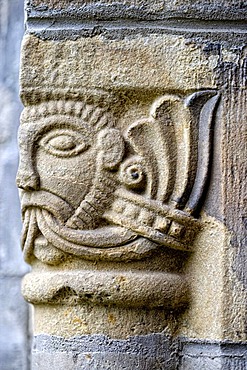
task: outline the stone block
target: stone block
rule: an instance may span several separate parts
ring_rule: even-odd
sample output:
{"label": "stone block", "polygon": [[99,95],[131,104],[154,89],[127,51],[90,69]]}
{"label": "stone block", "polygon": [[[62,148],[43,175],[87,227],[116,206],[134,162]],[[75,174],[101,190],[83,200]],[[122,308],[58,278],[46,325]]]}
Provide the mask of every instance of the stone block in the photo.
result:
{"label": "stone block", "polygon": [[220,342],[214,342],[191,340],[192,341],[182,339],[181,343],[182,345],[182,349],[180,355],[181,361],[178,369],[185,370],[209,369],[216,370],[245,370],[247,367],[247,347],[246,343]]}
{"label": "stone block", "polygon": [[77,370],[81,369],[86,370],[127,370],[135,368],[145,370],[156,370],[161,369],[174,370],[176,363],[175,350],[172,354],[170,349],[171,339],[161,334],[131,337],[127,340],[116,340],[105,337],[107,336],[100,335],[77,337],[65,340],[60,337],[50,337],[43,335],[35,337],[33,357],[33,370],[45,370],[47,365],[51,370],[56,369],[58,363],[65,369]]}
{"label": "stone block", "polygon": [[198,0],[192,2],[188,0],[184,1],[177,1],[157,0],[152,2],[145,0],[128,0],[117,2],[110,0],[101,1],[100,3],[94,0],[89,2],[78,0],[71,1],[67,0],[57,1],[59,0],[26,0],[26,7],[30,18],[34,16],[38,17],[46,14],[54,17],[59,16],[72,16],[73,18],[92,19],[105,19],[156,20],[175,19],[181,21],[188,19],[213,20],[242,20],[246,19],[246,4],[241,1],[237,2],[233,0],[223,0],[216,2],[213,0],[202,1]]}
{"label": "stone block", "polygon": [[103,36],[97,36],[90,38],[80,38],[76,40],[53,41],[41,39],[28,34],[24,39],[22,56],[21,83],[21,94],[24,101],[28,103],[38,95],[37,100],[46,98],[63,96],[88,99],[92,101],[92,95],[103,104],[113,100],[112,108],[118,110],[118,100],[125,99],[133,101],[134,107],[129,109],[136,110],[136,101],[141,108],[148,99],[150,107],[155,98],[165,92],[182,91],[190,91],[194,88],[211,89],[217,88],[213,72],[218,62],[218,55],[208,55],[203,46],[184,36],[152,34],[148,36],[137,35],[110,40]]}

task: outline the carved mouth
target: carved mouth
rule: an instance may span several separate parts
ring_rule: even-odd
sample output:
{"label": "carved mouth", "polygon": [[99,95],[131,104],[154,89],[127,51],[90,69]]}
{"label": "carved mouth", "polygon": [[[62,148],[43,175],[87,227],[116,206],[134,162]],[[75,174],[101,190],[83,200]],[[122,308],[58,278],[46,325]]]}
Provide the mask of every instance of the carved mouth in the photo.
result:
{"label": "carved mouth", "polygon": [[[95,230],[86,231],[73,230],[61,225],[53,216],[46,211],[32,207],[27,209],[25,215],[25,221],[23,229],[23,235],[22,242],[25,261],[29,262],[32,260],[33,252],[37,238],[41,235],[52,245],[56,248],[66,253],[90,260],[126,261],[142,259],[148,256],[160,246],[145,238],[139,236],[120,226],[112,227],[107,227]],[[43,217],[43,213],[46,213],[46,216],[49,220],[47,225],[47,219]],[[100,240],[100,245],[96,243]]]}
{"label": "carved mouth", "polygon": [[[50,245],[66,253],[88,259],[112,259],[116,260],[121,258],[131,259],[142,258],[160,245],[181,250],[190,250],[190,243],[186,240],[190,241],[192,236],[198,227],[197,221],[193,218],[180,211],[172,211],[168,208],[163,206],[159,208],[156,203],[152,207],[149,203],[148,213],[153,212],[153,217],[157,214],[158,219],[162,221],[162,225],[152,225],[148,226],[147,221],[132,219],[129,214],[127,218],[120,212],[114,213],[112,209],[104,214],[104,217],[114,224],[114,226],[106,226],[95,229],[74,229],[67,226],[67,218],[74,214],[74,209],[65,201],[59,197],[46,191],[38,191],[40,192],[27,193],[23,194],[22,207],[24,222],[22,237],[22,244],[25,259],[28,263],[31,258],[35,244],[35,240],[41,235],[45,238]],[[121,191],[116,193],[118,201],[130,202],[129,207],[136,208],[140,206],[140,212],[147,211],[147,205],[142,198],[128,194],[125,192]],[[164,225],[164,219],[166,222],[166,229],[159,228]]]}
{"label": "carved mouth", "polygon": [[143,238],[138,238],[137,234],[121,226],[107,226],[93,230],[78,230],[69,228],[65,225],[68,217],[72,215],[74,211],[70,205],[58,196],[45,191],[41,191],[30,193],[24,193],[22,200],[22,210],[24,222],[22,236],[22,245],[25,260],[29,262],[33,253],[35,242],[38,236],[43,235],[48,242],[55,247],[67,253],[87,258],[104,254],[106,250],[109,250],[111,256],[113,250],[120,247],[133,249],[133,242],[137,241],[137,244],[143,248]]}
{"label": "carved mouth", "polygon": [[193,217],[184,211],[173,208],[156,200],[146,199],[142,196],[133,193],[122,188],[120,188],[115,193],[115,199],[111,208],[104,213],[106,220],[115,224],[126,228],[158,244],[175,249],[187,251],[191,251],[193,239],[200,227],[200,223]]}
{"label": "carved mouth", "polygon": [[38,208],[46,210],[63,223],[65,223],[70,216],[74,213],[74,208],[70,204],[60,197],[50,192],[43,190],[32,192],[24,192],[22,198],[22,211],[23,219],[25,219],[25,214],[27,209],[34,208]]}

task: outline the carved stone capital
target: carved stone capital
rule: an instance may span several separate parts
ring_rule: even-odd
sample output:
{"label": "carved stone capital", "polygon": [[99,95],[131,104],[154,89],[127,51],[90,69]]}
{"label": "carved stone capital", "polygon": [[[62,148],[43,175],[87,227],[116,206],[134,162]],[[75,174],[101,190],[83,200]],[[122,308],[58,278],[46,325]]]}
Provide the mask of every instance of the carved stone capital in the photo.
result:
{"label": "carved stone capital", "polygon": [[[205,195],[209,173],[215,109],[219,100],[219,94],[214,90],[207,90],[185,95],[165,94],[154,100],[147,117],[139,117],[122,130],[112,108],[93,103],[89,104],[81,100],[46,100],[27,106],[22,113],[19,135],[20,149],[20,162],[17,179],[21,192],[23,223],[22,246],[25,260],[33,266],[33,272],[26,276],[23,286],[23,294],[29,302],[36,304],[71,304],[87,302],[94,304],[154,308],[160,307],[172,309],[186,305],[189,299],[188,283],[182,272],[184,256],[193,250],[194,239],[200,231],[199,211]],[[168,261],[157,264],[157,258]],[[97,271],[92,271],[93,264],[97,264]]]}

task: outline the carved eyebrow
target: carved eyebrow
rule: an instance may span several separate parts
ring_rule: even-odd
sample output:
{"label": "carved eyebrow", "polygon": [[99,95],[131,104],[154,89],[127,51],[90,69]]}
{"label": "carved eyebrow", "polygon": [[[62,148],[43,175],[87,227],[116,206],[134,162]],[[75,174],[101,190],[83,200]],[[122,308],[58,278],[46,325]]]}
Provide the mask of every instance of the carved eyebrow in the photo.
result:
{"label": "carved eyebrow", "polygon": [[86,141],[91,144],[96,133],[93,128],[84,121],[80,119],[75,119],[74,117],[61,115],[55,115],[49,117],[40,119],[30,122],[22,122],[19,129],[19,132],[26,136],[29,140],[29,142],[35,142],[41,139],[44,134],[55,129],[70,129],[80,133],[84,136]]}

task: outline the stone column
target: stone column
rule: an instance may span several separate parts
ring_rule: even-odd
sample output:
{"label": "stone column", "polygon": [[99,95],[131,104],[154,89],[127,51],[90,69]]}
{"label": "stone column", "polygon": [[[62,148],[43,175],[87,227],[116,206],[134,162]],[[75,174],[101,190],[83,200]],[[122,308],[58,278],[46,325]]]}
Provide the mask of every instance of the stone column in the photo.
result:
{"label": "stone column", "polygon": [[23,43],[21,77],[21,96],[24,106],[19,133],[20,159],[17,181],[21,194],[23,221],[22,246],[25,259],[33,268],[23,281],[23,295],[34,307],[33,369],[190,369],[243,369],[246,363],[246,297],[244,182],[245,139],[244,132],[246,93],[246,37],[244,4],[227,1],[168,2],[126,1],[122,3],[69,1],[30,0],[26,2],[27,30]]}

